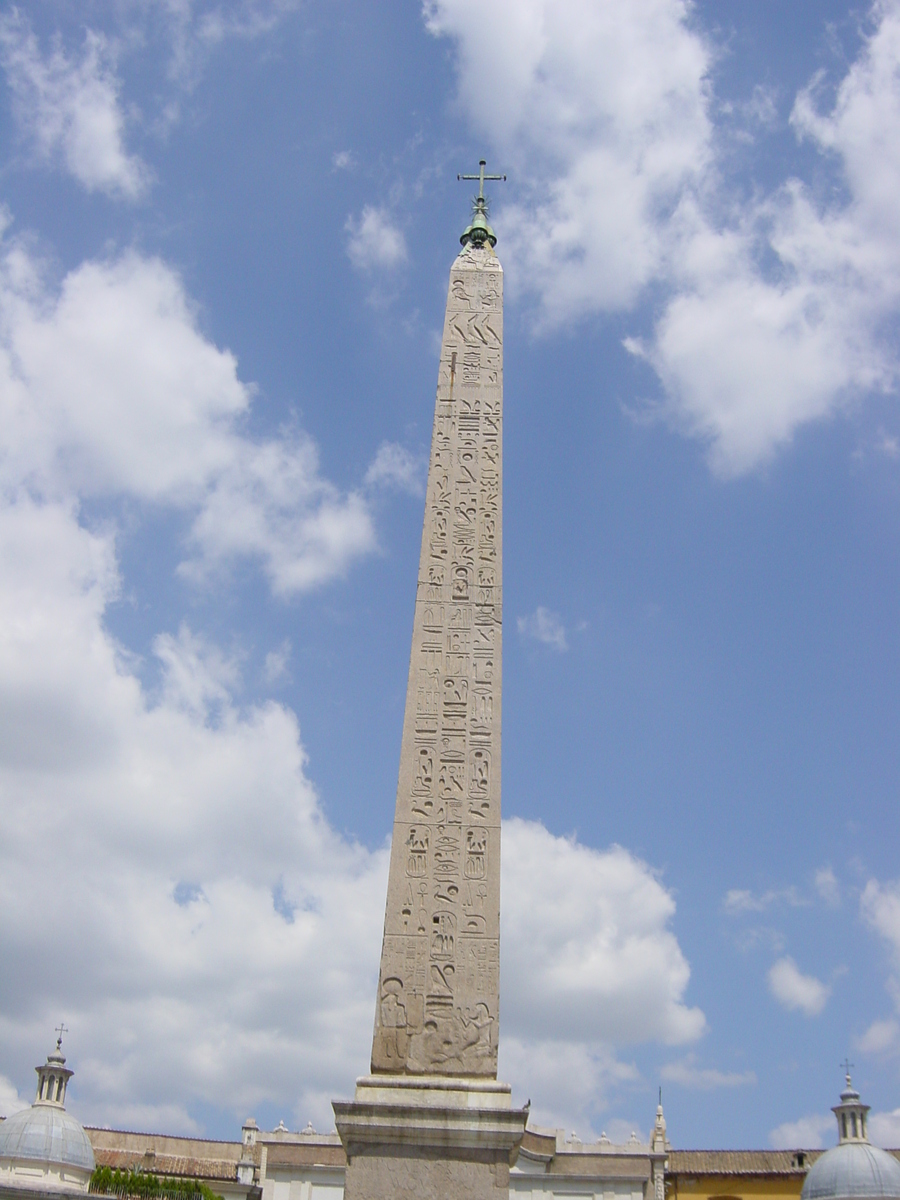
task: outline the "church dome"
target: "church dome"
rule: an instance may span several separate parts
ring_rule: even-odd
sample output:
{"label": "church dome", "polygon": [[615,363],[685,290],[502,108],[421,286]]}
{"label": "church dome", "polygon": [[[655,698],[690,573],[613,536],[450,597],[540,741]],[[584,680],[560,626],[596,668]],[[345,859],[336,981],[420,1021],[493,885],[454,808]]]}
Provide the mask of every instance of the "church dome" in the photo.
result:
{"label": "church dome", "polygon": [[800,1200],[900,1200],[900,1162],[887,1152],[870,1144],[867,1135],[867,1114],[870,1107],[861,1103],[859,1093],[853,1089],[848,1073],[845,1090],[841,1094],[841,1103],[833,1108],[838,1121],[839,1144],[819,1157],[806,1175]]}
{"label": "church dome", "polygon": [[67,1193],[87,1191],[95,1163],[92,1146],[84,1129],[76,1119],[65,1111],[65,1099],[68,1082],[73,1073],[61,1051],[62,1031],[61,1027],[55,1051],[49,1055],[45,1064],[36,1068],[38,1083],[36,1099],[30,1108],[15,1113],[0,1123],[0,1187],[9,1186]]}
{"label": "church dome", "polygon": [[34,1106],[15,1113],[0,1124],[0,1162],[31,1160],[63,1167],[73,1167],[92,1172],[95,1165],[92,1147],[85,1130],[77,1120],[63,1109],[49,1106]]}

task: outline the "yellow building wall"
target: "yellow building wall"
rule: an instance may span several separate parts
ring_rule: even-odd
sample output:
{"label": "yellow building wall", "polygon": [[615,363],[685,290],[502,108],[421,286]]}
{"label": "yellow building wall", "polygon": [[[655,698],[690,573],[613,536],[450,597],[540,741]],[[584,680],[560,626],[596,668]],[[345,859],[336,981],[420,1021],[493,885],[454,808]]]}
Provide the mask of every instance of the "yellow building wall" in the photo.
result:
{"label": "yellow building wall", "polygon": [[805,1174],[798,1172],[782,1176],[761,1176],[745,1175],[674,1177],[668,1176],[666,1180],[666,1200],[758,1200],[799,1200]]}

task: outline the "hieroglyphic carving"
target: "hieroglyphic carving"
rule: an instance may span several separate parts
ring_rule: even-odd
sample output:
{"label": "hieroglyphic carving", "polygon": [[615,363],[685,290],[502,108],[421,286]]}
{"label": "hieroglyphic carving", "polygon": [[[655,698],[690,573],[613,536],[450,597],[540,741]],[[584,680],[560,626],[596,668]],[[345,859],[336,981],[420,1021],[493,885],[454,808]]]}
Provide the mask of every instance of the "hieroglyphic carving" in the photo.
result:
{"label": "hieroglyphic carving", "polygon": [[466,246],[451,271],[440,361],[398,792],[372,1061],[374,1071],[496,1076],[499,998],[500,691],[502,575],[502,271],[491,249]]}

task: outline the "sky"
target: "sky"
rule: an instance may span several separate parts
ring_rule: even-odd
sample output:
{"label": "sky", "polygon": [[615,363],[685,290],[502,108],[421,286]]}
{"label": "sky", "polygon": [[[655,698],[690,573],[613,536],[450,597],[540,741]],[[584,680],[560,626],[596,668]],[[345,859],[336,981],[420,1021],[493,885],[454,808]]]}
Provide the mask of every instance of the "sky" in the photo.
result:
{"label": "sky", "polygon": [[493,224],[505,273],[505,659],[500,1072],[538,1125],[620,1140],[649,1132],[660,1087],[675,1147],[828,1146],[845,1055],[871,1112],[872,1140],[900,1147],[900,642],[900,342],[900,2],[784,4],[760,0],[408,0],[35,0],[0,12],[0,1114],[26,1104],[61,1019],[73,1078],[69,1107],[84,1123],[235,1138],[243,1118],[325,1130],[368,1066],[443,304],[473,188],[455,178],[489,160]]}

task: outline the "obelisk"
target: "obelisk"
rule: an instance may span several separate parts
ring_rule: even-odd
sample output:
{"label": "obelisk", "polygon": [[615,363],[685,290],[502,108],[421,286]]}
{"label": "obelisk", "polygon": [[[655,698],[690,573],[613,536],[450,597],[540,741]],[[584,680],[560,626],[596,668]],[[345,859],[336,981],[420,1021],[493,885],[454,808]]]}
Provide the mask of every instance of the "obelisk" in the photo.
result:
{"label": "obelisk", "polygon": [[355,1102],[334,1104],[337,1126],[348,1156],[345,1200],[441,1196],[496,1197],[508,1193],[508,1170],[517,1153],[527,1114],[511,1108],[510,1087],[496,1082],[499,1017],[500,772],[502,559],[502,272],[487,215],[482,160],[479,183],[472,221],[461,237],[462,248],[451,269],[442,340],[396,804],[370,1075],[358,1080]]}

